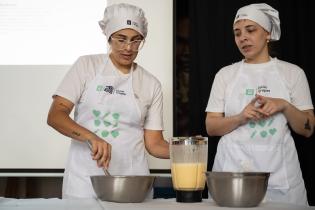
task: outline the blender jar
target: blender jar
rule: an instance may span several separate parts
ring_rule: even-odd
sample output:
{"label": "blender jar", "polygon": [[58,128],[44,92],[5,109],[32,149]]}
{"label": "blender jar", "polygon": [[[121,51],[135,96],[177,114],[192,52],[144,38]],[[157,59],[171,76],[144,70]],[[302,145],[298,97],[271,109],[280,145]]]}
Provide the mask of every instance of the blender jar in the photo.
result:
{"label": "blender jar", "polygon": [[173,186],[176,192],[176,202],[202,202],[202,191],[204,190],[206,179],[205,173],[207,170],[208,148],[208,138],[204,137],[175,137],[171,139],[170,150],[171,166],[171,170]]}

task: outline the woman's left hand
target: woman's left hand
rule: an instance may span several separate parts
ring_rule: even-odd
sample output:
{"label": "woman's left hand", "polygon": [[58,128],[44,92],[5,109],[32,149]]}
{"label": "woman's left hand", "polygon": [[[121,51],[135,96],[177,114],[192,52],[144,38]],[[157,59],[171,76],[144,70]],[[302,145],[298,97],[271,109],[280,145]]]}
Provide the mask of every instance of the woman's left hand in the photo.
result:
{"label": "woman's left hand", "polygon": [[257,101],[257,106],[259,113],[263,115],[264,117],[268,117],[273,115],[279,112],[283,112],[286,108],[288,106],[288,102],[283,99],[279,98],[275,98],[267,97],[260,95],[256,95]]}
{"label": "woman's left hand", "polygon": [[291,128],[298,134],[302,135],[306,137],[310,137],[313,133],[314,129],[314,114],[313,109],[304,110],[300,110],[286,100],[279,98],[275,98],[267,97],[259,95],[256,95],[257,101],[257,111],[266,118],[275,114],[279,112],[283,113],[287,120]]}

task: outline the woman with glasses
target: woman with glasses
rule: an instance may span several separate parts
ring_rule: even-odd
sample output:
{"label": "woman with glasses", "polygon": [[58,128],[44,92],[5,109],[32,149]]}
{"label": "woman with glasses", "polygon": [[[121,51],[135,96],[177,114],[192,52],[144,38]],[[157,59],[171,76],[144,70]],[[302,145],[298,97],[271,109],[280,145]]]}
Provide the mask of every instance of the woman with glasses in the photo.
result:
{"label": "woman with glasses", "polygon": [[207,108],[206,126],[208,134],[212,136],[222,136],[219,142],[213,167],[213,171],[249,172],[270,172],[266,200],[303,205],[307,205],[306,191],[294,142],[288,126],[295,132],[308,138],[313,134],[314,120],[313,107],[308,82],[303,70],[295,65],[269,56],[268,42],[280,40],[280,21],[278,11],[266,4],[252,4],[240,8],[235,17],[233,27],[235,42],[244,59],[237,63],[222,68],[217,74],[213,83]]}
{"label": "woman with glasses", "polygon": [[[162,91],[160,82],[150,73],[134,62],[145,41],[147,34],[147,21],[142,8],[127,4],[114,4],[105,9],[103,20],[98,22],[108,41],[110,48],[109,54],[89,55],[80,57],[74,64],[66,75],[53,96],[53,101],[47,119],[48,124],[61,133],[72,139],[63,182],[63,198],[76,197],[96,197],[90,179],[90,175],[103,175],[104,173],[101,167],[107,168],[111,175],[145,175],[149,174],[148,162],[146,157],[145,150],[155,157],[164,158],[169,158],[169,150],[168,143],[164,140],[162,132],[163,128],[163,116]],[[69,115],[75,106],[74,120]],[[88,142],[91,144],[92,153],[89,147]]]}

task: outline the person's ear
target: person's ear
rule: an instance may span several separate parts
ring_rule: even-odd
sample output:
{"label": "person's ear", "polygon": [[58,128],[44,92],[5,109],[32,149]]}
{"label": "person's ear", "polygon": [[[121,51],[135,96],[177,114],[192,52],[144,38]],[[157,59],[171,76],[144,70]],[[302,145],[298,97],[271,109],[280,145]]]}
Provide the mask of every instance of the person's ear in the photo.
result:
{"label": "person's ear", "polygon": [[271,38],[271,34],[269,32],[266,38],[266,42],[269,43]]}

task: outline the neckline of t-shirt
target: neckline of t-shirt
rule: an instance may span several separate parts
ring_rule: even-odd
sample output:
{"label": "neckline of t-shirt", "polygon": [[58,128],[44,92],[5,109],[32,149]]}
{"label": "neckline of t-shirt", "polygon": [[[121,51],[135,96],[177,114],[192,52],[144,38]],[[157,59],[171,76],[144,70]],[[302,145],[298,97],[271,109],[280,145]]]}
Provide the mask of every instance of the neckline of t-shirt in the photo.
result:
{"label": "neckline of t-shirt", "polygon": [[111,60],[109,56],[108,59],[108,60],[114,72],[115,75],[116,73],[116,75],[124,78],[128,78],[130,76],[132,69],[133,71],[133,67],[134,63],[129,70],[129,73],[124,73],[117,68]]}
{"label": "neckline of t-shirt", "polygon": [[115,70],[118,72],[119,76],[126,78],[130,76],[130,71],[131,71],[130,69],[129,73],[124,73],[119,70],[116,68]]}
{"label": "neckline of t-shirt", "polygon": [[245,63],[243,60],[243,64],[244,68],[249,69],[263,69],[271,66],[271,64],[272,66],[275,60],[275,58],[269,58],[271,59],[267,62],[261,63],[254,63],[256,64],[250,63]]}

